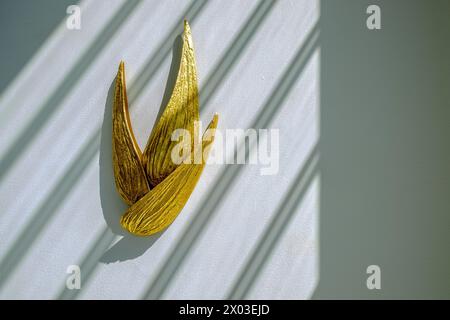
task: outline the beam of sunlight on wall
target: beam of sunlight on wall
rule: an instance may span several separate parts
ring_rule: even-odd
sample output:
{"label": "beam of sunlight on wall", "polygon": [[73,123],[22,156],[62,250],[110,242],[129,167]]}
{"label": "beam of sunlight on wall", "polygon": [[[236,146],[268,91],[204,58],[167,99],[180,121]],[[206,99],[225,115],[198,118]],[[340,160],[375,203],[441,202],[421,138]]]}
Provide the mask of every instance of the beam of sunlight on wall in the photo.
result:
{"label": "beam of sunlight on wall", "polygon": [[[49,107],[53,114],[34,131],[26,151],[20,150],[21,155],[11,161],[7,171],[1,173],[0,201],[5,210],[0,214],[2,241],[0,248],[0,297],[6,298],[125,299],[146,297],[167,298],[223,298],[228,294],[251,257],[270,221],[276,217],[276,210],[308,157],[318,142],[318,26],[319,9],[317,1],[303,0],[293,2],[257,0],[243,2],[193,1],[180,6],[178,1],[155,1],[140,1],[119,13],[125,1],[86,1],[82,3],[84,18],[81,33],[74,34],[59,27],[0,99],[0,132],[9,132],[0,151],[8,150],[38,113],[42,104],[64,81],[73,85]],[[171,53],[176,54],[173,43],[181,31],[184,17],[191,21],[199,71],[202,120],[214,112],[220,113],[219,129],[252,127],[280,129],[280,172],[273,176],[259,176],[259,166],[207,166],[197,187],[180,216],[166,231],[154,238],[137,238],[123,232],[117,222],[125,207],[115,191],[111,163],[111,101],[114,78],[119,60],[126,60],[131,118],[139,144],[145,143],[164,97],[166,85],[170,84]],[[315,219],[302,213],[318,215],[318,208],[309,190],[298,212],[282,216],[292,217],[293,224],[279,235],[280,241],[274,241],[273,250],[262,250],[264,265],[246,290],[249,297],[271,298],[268,288],[274,287],[267,275],[283,271],[290,260],[286,254],[297,218],[308,223],[301,235],[294,233],[294,237],[310,237]],[[114,15],[122,17],[95,51],[75,80],[67,82],[64,78],[96,38]],[[81,266],[82,290],[65,290],[66,268],[73,263]],[[314,283],[317,275],[294,273],[288,279]],[[314,248],[294,262],[312,264],[318,248]],[[292,297],[293,288],[283,284],[277,297]],[[51,82],[38,82],[38,72],[47,66],[45,80],[55,77]],[[77,46],[63,65],[65,52],[70,52],[74,38]],[[278,268],[273,257],[285,263]],[[308,290],[296,296],[305,297]]]}

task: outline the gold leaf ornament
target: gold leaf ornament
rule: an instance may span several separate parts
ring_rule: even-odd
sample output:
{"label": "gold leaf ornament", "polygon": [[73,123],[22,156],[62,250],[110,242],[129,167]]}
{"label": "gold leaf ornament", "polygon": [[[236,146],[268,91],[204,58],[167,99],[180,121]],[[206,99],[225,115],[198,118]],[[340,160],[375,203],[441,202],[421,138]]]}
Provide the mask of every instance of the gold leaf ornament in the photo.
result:
{"label": "gold leaf ornament", "polygon": [[121,219],[121,225],[130,232],[137,235],[144,236],[150,235],[161,231],[173,222],[188,200],[196,185],[204,168],[209,149],[215,137],[205,138],[207,134],[216,128],[219,116],[215,115],[208,127],[207,132],[203,137],[203,158],[201,164],[181,164],[165,179],[128,209]]}
{"label": "gold leaf ornament", "polygon": [[[116,188],[123,199],[130,207],[120,219],[121,225],[132,234],[143,236],[148,236],[163,230],[174,221],[190,197],[205,165],[214,136],[218,121],[218,114],[214,116],[203,136],[202,141],[198,141],[199,132],[195,122],[199,120],[199,105],[197,75],[192,37],[189,25],[186,20],[184,24],[183,43],[180,65],[173,91],[168,103],[160,119],[153,129],[143,154],[137,143],[133,133],[129,116],[126,89],[124,63],[120,63],[116,79],[113,113],[113,134],[112,143],[114,173]],[[177,129],[186,129],[190,133],[192,150],[189,163],[184,162],[180,164],[173,163],[171,156],[173,148],[180,142],[171,140],[172,133]],[[200,158],[202,162],[194,163],[193,159]]]}
{"label": "gold leaf ornament", "polygon": [[197,75],[193,43],[191,32],[188,22],[184,22],[183,44],[180,65],[173,91],[167,105],[158,122],[153,130],[143,154],[143,165],[148,177],[151,186],[153,187],[162,181],[174,170],[176,166],[171,159],[171,154],[172,148],[178,143],[171,140],[171,135],[174,130],[178,128],[182,128],[187,129],[190,133],[192,146],[194,142],[194,121],[199,121],[199,101],[198,94]]}
{"label": "gold leaf ornament", "polygon": [[124,63],[121,61],[116,79],[112,123],[113,132],[112,137],[112,146],[113,164],[116,188],[124,201],[130,206],[143,196],[150,191],[147,179],[141,162],[142,154],[132,131],[128,108],[126,89]]}

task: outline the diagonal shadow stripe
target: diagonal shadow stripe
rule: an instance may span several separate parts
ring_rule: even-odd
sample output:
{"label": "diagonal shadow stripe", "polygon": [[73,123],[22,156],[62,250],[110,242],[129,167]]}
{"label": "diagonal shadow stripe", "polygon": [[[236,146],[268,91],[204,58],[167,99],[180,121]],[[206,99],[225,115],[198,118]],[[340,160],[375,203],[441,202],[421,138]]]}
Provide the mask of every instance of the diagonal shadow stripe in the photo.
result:
{"label": "diagonal shadow stripe", "polygon": [[182,33],[183,29],[183,22],[186,18],[191,24],[203,9],[207,3],[207,0],[194,0],[181,18],[177,20],[166,38],[166,41],[161,42],[156,51],[143,68],[143,70],[133,81],[132,86],[129,86],[128,93],[128,101],[131,106],[134,102],[162,64],[171,51],[173,43],[168,39],[175,39],[176,36]]}
{"label": "diagonal shadow stripe", "polygon": [[255,32],[259,27],[273,7],[278,2],[270,0],[262,0],[254,11],[251,16],[246,22],[244,26],[233,40],[231,45],[227,48],[225,52],[214,67],[212,73],[211,71],[200,94],[201,111],[203,111],[221,82],[229,73],[232,69],[232,66],[237,62],[244,51],[243,49],[249,44],[252,37],[256,34]]}
{"label": "diagonal shadow stripe", "polygon": [[103,48],[116,32],[122,24],[128,17],[142,0],[131,0],[125,2],[118,10],[115,15],[111,18],[103,29],[99,33],[90,46],[77,61],[63,81],[58,86],[44,103],[38,108],[40,111],[30,122],[27,127],[5,152],[3,157],[0,161],[0,181],[4,176],[16,160],[25,151],[32,140],[41,130],[64,99],[70,92],[88,69]]}
{"label": "diagonal shadow stripe", "polygon": [[[98,128],[78,154],[52,190],[47,198],[43,201],[43,205],[36,210],[31,221],[26,226],[21,234],[16,239],[0,263],[0,288],[4,283],[14,269],[20,262],[31,247],[34,240],[42,231],[45,224],[54,214],[59,205],[63,202],[73,188],[76,182],[81,176],[88,164],[92,161],[99,150],[101,134],[101,128]],[[171,32],[161,42],[157,50],[149,61],[148,67],[156,64],[155,73],[162,64],[159,61],[160,54],[159,50],[165,48],[165,43],[170,43],[170,39],[176,36],[177,29],[174,27]],[[188,9],[183,16],[192,21],[197,17],[201,10],[202,6],[192,4]],[[178,26],[181,23],[177,21]],[[146,72],[145,69],[142,73]],[[95,250],[95,247],[91,250]]]}
{"label": "diagonal shadow stripe", "polygon": [[[39,52],[47,45],[54,34],[56,29],[66,21],[67,16],[60,14],[65,12],[67,7],[71,5],[76,5],[80,6],[80,0],[66,0],[58,1],[44,0],[39,2],[11,1],[7,3],[3,2],[1,6],[0,25],[0,37],[3,43],[9,45],[3,45],[0,54],[0,70],[2,70],[2,76],[0,80],[0,102],[5,95],[10,90],[26,69],[30,62],[34,60]],[[0,107],[0,119],[4,117],[4,109]],[[26,20],[26,29],[23,27]],[[28,30],[25,34],[23,30]]]}
{"label": "diagonal shadow stripe", "polygon": [[[236,58],[240,56],[240,52],[244,50],[250,39],[255,33],[254,31],[258,28],[272,7],[272,1],[262,0],[238,33],[245,36],[238,36],[228,47],[226,51]],[[146,65],[143,71],[138,75],[136,79],[130,87],[129,96],[130,105],[141,93],[145,86],[145,82],[150,81],[153,75],[162,64],[165,58],[164,52],[167,56],[170,51],[169,40],[159,46],[157,53]],[[223,67],[225,64],[221,62],[217,63],[216,68],[209,73],[208,79],[215,79],[216,83],[219,79],[226,77],[233,63],[228,60],[225,70]],[[197,5],[192,5],[184,16],[192,22],[203,7],[204,1],[200,2],[196,1]],[[91,276],[94,270],[89,269],[87,270],[83,269],[83,280],[85,284],[88,279],[87,275]],[[90,250],[87,256],[91,260],[93,256],[93,252],[100,252],[96,249],[100,243],[95,243]],[[176,25],[171,32],[171,37],[175,37],[177,33],[181,33],[182,29]],[[205,97],[209,97],[218,87],[217,83],[215,86],[210,86]],[[79,290],[68,295],[64,294],[64,297],[76,298],[79,294]],[[96,264],[86,263],[83,261],[82,265],[88,265],[94,269]],[[98,261],[102,255],[95,255]],[[183,19],[176,24],[180,25]],[[202,88],[201,94],[204,92]],[[105,228],[105,232],[109,228]],[[111,244],[115,240],[111,240]],[[202,4],[200,7],[198,3]]]}
{"label": "diagonal shadow stripe", "polygon": [[58,182],[56,187],[52,189],[50,195],[36,211],[33,216],[16,239],[0,263],[0,287],[2,287],[5,281],[21,260],[32,245],[36,237],[42,230],[57,208],[61,205],[62,201],[80,178],[85,168],[93,159],[98,152],[100,141],[99,136],[95,134],[88,140],[85,150],[80,157],[71,162],[69,169],[66,174],[61,177]]}
{"label": "diagonal shadow stripe", "polygon": [[[171,279],[178,270],[183,261],[208,222],[217,210],[220,204],[226,197],[243,167],[235,165],[227,167],[219,177],[211,188],[211,191],[193,218],[190,224],[175,246],[175,248],[165,261],[151,284],[142,297],[144,299],[156,299],[161,298]],[[284,72],[280,80],[267,101],[264,105],[260,113],[251,126],[253,129],[267,128],[282,104],[285,100],[307,62],[317,46],[319,32],[317,24],[315,25],[308,36],[304,43],[299,49]],[[245,150],[247,157],[254,144]],[[243,143],[238,147],[243,149]]]}
{"label": "diagonal shadow stripe", "polygon": [[[110,229],[104,229],[96,240],[97,245],[94,250],[88,253],[83,259],[83,261],[80,266],[81,274],[81,282],[83,286],[87,283],[93,272],[98,261],[98,257],[101,257],[105,251],[110,245],[117,237],[116,235],[112,233]],[[60,292],[57,299],[66,300],[73,299],[79,294],[81,290],[70,290],[65,286]]]}
{"label": "diagonal shadow stripe", "polygon": [[253,253],[240,274],[226,299],[244,299],[247,294],[256,280],[275,247],[279,239],[288,225],[306,192],[317,171],[318,157],[319,157],[316,145],[312,152],[292,183],[288,192],[280,203],[279,207],[276,211],[259,241],[255,247]]}
{"label": "diagonal shadow stripe", "polygon": [[[222,80],[227,76],[249,43],[251,39],[255,34],[255,30],[259,27],[277,1],[267,0],[261,0],[250,16],[246,21],[228,47],[225,52],[213,68],[206,77],[205,86],[201,89],[200,96],[201,109],[203,110],[208,103],[210,99]],[[129,104],[132,105],[133,103],[142,92],[148,82],[170,52],[172,44],[168,41],[161,45],[156,56],[144,66],[144,70],[133,82],[133,84],[128,91]],[[206,2],[206,0],[195,1],[193,6],[190,8],[193,18],[187,20],[193,20],[197,11],[201,10]],[[174,37],[182,32],[182,25],[183,19],[180,19],[171,32]]]}

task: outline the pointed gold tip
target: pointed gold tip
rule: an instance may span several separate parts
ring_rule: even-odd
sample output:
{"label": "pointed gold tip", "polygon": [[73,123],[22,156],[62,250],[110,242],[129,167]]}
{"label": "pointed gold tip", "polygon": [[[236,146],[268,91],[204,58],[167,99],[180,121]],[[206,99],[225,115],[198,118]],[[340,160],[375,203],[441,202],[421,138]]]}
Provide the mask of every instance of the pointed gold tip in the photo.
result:
{"label": "pointed gold tip", "polygon": [[123,74],[124,72],[124,61],[122,60],[121,59],[118,70],[118,74]]}
{"label": "pointed gold tip", "polygon": [[191,31],[190,26],[187,20],[185,18],[184,23],[184,36],[190,38],[191,36]]}
{"label": "pointed gold tip", "polygon": [[216,128],[218,123],[219,116],[216,112],[213,117],[213,118],[208,126],[208,128]]}

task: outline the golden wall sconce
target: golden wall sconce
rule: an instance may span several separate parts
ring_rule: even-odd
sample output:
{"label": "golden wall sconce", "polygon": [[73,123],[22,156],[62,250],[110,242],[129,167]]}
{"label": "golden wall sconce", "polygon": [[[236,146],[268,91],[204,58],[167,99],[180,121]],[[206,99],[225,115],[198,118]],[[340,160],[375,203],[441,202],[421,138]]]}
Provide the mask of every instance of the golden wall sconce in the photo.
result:
{"label": "golden wall sconce", "polygon": [[[184,206],[192,193],[205,165],[209,150],[214,140],[214,135],[206,137],[206,133],[212,132],[216,129],[218,121],[218,114],[214,116],[201,140],[194,138],[199,136],[198,127],[194,123],[199,120],[199,104],[197,74],[192,36],[189,24],[185,21],[184,26],[182,52],[180,64],[174,88],[168,103],[153,130],[142,153],[133,134],[129,115],[126,88],[124,62],[120,63],[116,79],[113,110],[112,154],[116,189],[124,201],[130,206],[120,219],[121,225],[131,233],[140,236],[148,236],[163,230],[173,222]],[[171,139],[172,131],[182,128],[190,132],[192,150],[202,150],[202,162],[187,161],[177,164],[172,161],[171,154],[174,147],[178,142]],[[192,151],[190,157],[196,157]],[[197,149],[194,144],[201,144]]]}

